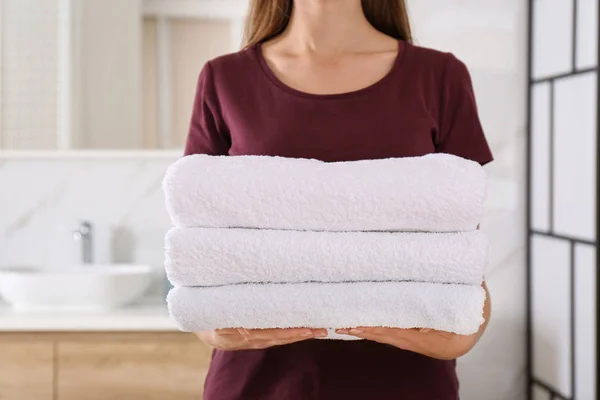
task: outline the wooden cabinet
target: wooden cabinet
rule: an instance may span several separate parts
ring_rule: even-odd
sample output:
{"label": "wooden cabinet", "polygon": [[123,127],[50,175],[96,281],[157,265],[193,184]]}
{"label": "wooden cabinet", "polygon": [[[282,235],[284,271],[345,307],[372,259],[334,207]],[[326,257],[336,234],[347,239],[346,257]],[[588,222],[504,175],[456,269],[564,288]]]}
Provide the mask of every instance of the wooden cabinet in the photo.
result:
{"label": "wooden cabinet", "polygon": [[53,343],[37,342],[0,341],[0,400],[47,400],[52,399],[53,393]]}
{"label": "wooden cabinet", "polygon": [[155,400],[174,400],[201,399],[204,380],[211,357],[211,350],[192,335],[180,333],[75,333],[49,334],[0,334],[0,400],[98,400],[102,399]]}
{"label": "wooden cabinet", "polygon": [[163,341],[149,340],[143,337],[136,341],[129,340],[121,342],[109,338],[84,342],[70,341],[60,342],[57,349],[58,379],[57,387],[60,400],[99,400],[115,398],[125,398],[133,400],[188,399],[201,399],[203,383],[210,357],[210,351],[197,341]]}

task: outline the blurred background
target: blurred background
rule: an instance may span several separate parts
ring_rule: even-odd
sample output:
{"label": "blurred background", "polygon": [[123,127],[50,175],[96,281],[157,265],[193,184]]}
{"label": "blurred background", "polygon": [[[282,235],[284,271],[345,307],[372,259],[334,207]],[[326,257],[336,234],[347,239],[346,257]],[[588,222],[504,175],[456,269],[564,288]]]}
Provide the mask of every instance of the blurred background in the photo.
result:
{"label": "blurred background", "polygon": [[[199,399],[211,352],[190,335],[178,333],[166,313],[163,299],[168,288],[163,271],[163,236],[170,226],[160,186],[166,166],[182,155],[198,74],[206,60],[241,49],[247,0],[0,0],[0,300],[0,371],[0,399]],[[473,79],[480,115],[496,160],[486,167],[490,179],[486,218],[482,227],[491,237],[492,247],[487,279],[493,300],[493,317],[478,347],[458,362],[462,400],[596,400],[597,345],[598,145],[598,0],[408,0],[416,44],[454,53],[468,65]]]}

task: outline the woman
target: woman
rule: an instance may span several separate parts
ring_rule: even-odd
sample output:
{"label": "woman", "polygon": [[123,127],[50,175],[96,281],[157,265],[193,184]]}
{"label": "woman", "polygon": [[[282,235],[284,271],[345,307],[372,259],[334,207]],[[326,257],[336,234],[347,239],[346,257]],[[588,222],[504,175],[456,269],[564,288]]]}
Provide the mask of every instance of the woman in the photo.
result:
{"label": "woman", "polygon": [[[464,64],[451,55],[412,45],[405,0],[325,0],[253,0],[247,33],[249,40],[245,50],[209,61],[201,72],[185,154],[203,153],[214,155],[267,155],[339,161],[414,156],[435,152],[451,153],[484,164],[493,160],[478,118],[469,74]],[[274,329],[264,330],[230,329],[198,333],[199,338],[215,349],[205,386],[205,400],[354,400],[456,400],[459,394],[454,361],[473,347],[485,329],[485,323],[477,334],[464,336],[434,331],[363,327],[338,332],[366,340],[354,341],[314,340],[327,334],[324,329]],[[488,300],[484,314],[486,322],[491,312]]]}

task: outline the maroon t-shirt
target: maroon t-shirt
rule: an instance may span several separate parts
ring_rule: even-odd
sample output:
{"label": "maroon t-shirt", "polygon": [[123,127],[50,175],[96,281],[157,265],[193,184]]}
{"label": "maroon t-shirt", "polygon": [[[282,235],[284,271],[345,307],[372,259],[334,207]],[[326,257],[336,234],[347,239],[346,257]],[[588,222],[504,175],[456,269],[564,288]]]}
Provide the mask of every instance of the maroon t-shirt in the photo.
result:
{"label": "maroon t-shirt", "polygon": [[[437,152],[450,153],[485,164],[493,159],[478,117],[470,76],[465,65],[452,55],[400,42],[398,56],[390,72],[378,82],[364,89],[343,94],[317,95],[298,91],[282,83],[270,69],[257,46],[212,60],[206,64],[199,77],[197,92],[185,154],[238,155],[262,155],[320,159],[327,162],[414,156]],[[454,361],[439,360],[370,341],[307,340],[303,342],[261,350],[215,351],[205,385],[204,400],[457,400],[459,394]]]}

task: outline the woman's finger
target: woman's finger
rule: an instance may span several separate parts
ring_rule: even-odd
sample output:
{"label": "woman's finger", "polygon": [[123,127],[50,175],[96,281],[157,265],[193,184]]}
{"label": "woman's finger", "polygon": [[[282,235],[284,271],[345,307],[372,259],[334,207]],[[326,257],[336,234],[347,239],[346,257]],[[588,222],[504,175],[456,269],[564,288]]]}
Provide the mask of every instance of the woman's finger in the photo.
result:
{"label": "woman's finger", "polygon": [[222,329],[218,329],[213,331],[216,334],[220,336],[230,335],[234,335],[237,336],[242,334],[241,330],[245,330],[242,328],[226,328]]}
{"label": "woman's finger", "polygon": [[307,339],[307,337],[293,337],[291,338],[280,339],[248,340],[225,340],[221,341],[220,348],[222,350],[230,350],[253,349],[263,349],[271,347],[290,344],[303,341]]}
{"label": "woman's finger", "polygon": [[236,328],[237,333],[243,336],[247,337],[251,336],[251,334],[249,330],[244,328]]}
{"label": "woman's finger", "polygon": [[353,336],[367,340],[373,341],[384,344],[390,344],[400,348],[407,348],[408,342],[405,335],[409,329],[392,328],[370,327],[356,327],[358,328],[336,330],[336,332]]}
{"label": "woman's finger", "polygon": [[222,329],[218,329],[213,332],[220,336],[242,336],[250,340],[262,340],[282,337],[280,338],[291,337],[301,335],[305,332],[311,332],[311,330],[306,328],[280,329],[257,329],[235,328],[226,328]]}
{"label": "woman's finger", "polygon": [[355,328],[351,328],[339,330],[336,330],[336,332],[344,334],[357,334],[366,333],[375,335],[386,336],[394,335],[395,336],[399,336],[412,335],[422,333],[433,333],[438,332],[428,328],[399,328],[377,327],[357,327]]}
{"label": "woman's finger", "polygon": [[234,328],[228,328],[209,331],[196,332],[196,335],[203,341],[212,347],[222,350],[261,349],[279,345],[283,345],[297,342],[305,340],[327,336],[327,331],[323,329],[295,328],[287,329],[256,329]]}
{"label": "woman's finger", "polygon": [[248,330],[248,340],[275,340],[298,339],[300,340],[313,337],[318,337],[322,334],[326,335],[327,334],[326,330],[322,329],[294,328],[287,329],[266,329]]}
{"label": "woman's finger", "polygon": [[381,335],[378,334],[365,329],[357,328],[353,328],[351,329],[340,329],[336,330],[336,333],[344,334],[364,339],[379,342],[384,343],[381,338]]}
{"label": "woman's finger", "polygon": [[353,335],[354,336],[365,335],[369,335],[371,336],[376,335],[389,335],[392,328],[374,327],[357,327],[355,328],[340,329],[336,330],[337,333]]}

